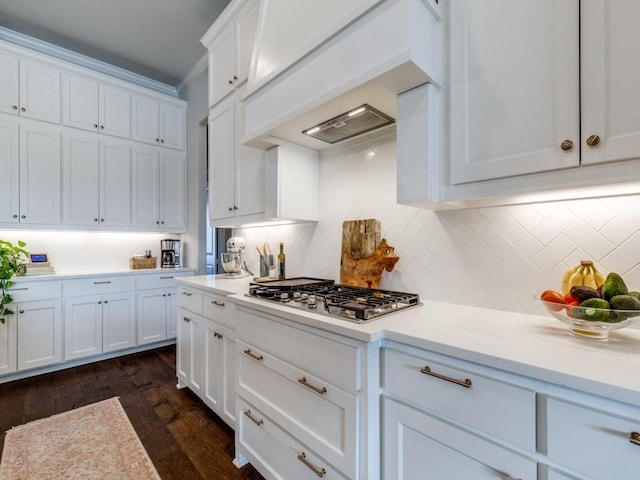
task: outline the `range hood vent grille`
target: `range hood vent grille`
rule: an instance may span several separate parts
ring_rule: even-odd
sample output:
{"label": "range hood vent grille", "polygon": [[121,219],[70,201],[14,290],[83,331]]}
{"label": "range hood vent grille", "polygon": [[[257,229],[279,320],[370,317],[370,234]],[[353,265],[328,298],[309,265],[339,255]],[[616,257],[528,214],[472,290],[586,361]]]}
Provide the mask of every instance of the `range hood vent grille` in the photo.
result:
{"label": "range hood vent grille", "polygon": [[358,107],[315,126],[305,129],[302,133],[328,143],[333,144],[394,123],[394,119],[367,104],[364,104]]}

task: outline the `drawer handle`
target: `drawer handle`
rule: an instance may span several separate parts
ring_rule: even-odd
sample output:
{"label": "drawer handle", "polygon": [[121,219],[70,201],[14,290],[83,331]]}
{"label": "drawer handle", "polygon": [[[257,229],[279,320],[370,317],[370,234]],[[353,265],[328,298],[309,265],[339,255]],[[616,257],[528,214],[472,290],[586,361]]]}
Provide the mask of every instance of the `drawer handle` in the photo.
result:
{"label": "drawer handle", "polygon": [[93,283],[97,285],[98,284],[109,284],[112,282],[110,281],[94,281]]}
{"label": "drawer handle", "polygon": [[311,463],[306,459],[306,455],[303,451],[301,454],[297,455],[297,458],[316,474],[316,475],[320,477],[324,477],[326,474],[326,472],[325,468],[318,469],[318,468]]}
{"label": "drawer handle", "polygon": [[261,355],[257,355],[250,351],[252,350],[249,349],[245,350],[242,352],[258,361],[262,361],[263,360],[263,356]]}
{"label": "drawer handle", "polygon": [[307,382],[306,376],[298,379],[298,382],[307,387],[322,395],[326,394],[327,390],[326,387],[319,388]]}
{"label": "drawer handle", "polygon": [[181,293],[186,296],[192,296],[192,293],[184,291]]}
{"label": "drawer handle", "polygon": [[8,290],[9,292],[20,291],[25,291],[29,289],[28,287],[23,287],[19,288],[12,288]]}
{"label": "drawer handle", "polygon": [[218,302],[217,300],[214,300],[210,302],[215,305],[220,307],[224,307],[225,305],[225,303],[223,302]]}
{"label": "drawer handle", "polygon": [[638,432],[631,432],[630,436],[629,437],[629,441],[637,445],[640,445],[640,433]]}
{"label": "drawer handle", "polygon": [[175,277],[171,276],[161,276],[160,278],[161,280],[166,279],[172,279]]}
{"label": "drawer handle", "polygon": [[260,426],[264,423],[262,419],[258,419],[253,416],[251,410],[249,409],[245,411],[244,414],[246,416],[254,423],[258,426]]}
{"label": "drawer handle", "polygon": [[420,370],[421,373],[435,377],[444,380],[448,381],[466,388],[470,388],[472,384],[471,380],[467,378],[463,380],[453,378],[440,374],[431,371],[430,367],[426,366]]}
{"label": "drawer handle", "polygon": [[223,335],[219,333],[214,331],[214,337],[219,338],[217,339],[222,339],[223,337]]}

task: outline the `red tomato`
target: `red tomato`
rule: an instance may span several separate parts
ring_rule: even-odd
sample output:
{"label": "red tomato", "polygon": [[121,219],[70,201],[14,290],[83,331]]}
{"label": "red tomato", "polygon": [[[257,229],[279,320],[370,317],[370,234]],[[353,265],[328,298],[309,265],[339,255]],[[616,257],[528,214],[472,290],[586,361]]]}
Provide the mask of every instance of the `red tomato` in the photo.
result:
{"label": "red tomato", "polygon": [[577,300],[569,293],[571,292],[569,292],[564,295],[564,303],[571,304],[569,303],[574,302]]}
{"label": "red tomato", "polygon": [[573,313],[573,309],[574,307],[579,305],[579,301],[578,303],[575,299],[574,301],[570,302],[565,306],[567,315],[570,317],[574,317]]}
{"label": "red tomato", "polygon": [[[541,300],[548,302],[546,305],[547,308],[556,311],[562,310],[567,302],[565,301],[565,297],[559,292],[552,290],[547,290],[541,293]],[[557,303],[559,305],[553,305]]]}

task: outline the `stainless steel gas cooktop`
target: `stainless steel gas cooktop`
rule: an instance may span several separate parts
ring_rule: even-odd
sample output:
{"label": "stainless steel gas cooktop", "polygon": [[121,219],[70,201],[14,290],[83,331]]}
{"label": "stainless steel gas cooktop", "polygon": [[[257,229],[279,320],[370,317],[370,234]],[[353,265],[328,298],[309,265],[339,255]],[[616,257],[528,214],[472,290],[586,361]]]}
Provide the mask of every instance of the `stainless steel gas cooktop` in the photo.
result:
{"label": "stainless steel gas cooktop", "polygon": [[359,323],[363,323],[406,308],[420,305],[419,296],[415,294],[376,289],[363,288],[337,284],[332,280],[319,279],[306,277],[295,278],[251,283],[248,295],[302,310],[310,311]]}

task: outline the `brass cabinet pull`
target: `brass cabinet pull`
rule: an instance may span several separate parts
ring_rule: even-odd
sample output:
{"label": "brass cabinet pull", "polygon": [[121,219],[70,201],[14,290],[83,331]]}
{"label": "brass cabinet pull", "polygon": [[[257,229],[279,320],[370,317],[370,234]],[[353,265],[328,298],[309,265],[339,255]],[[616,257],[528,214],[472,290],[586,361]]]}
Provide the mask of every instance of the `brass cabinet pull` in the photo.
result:
{"label": "brass cabinet pull", "polygon": [[112,282],[110,281],[94,281],[93,283],[97,285],[100,284],[109,284]]}
{"label": "brass cabinet pull", "polygon": [[461,380],[457,379],[433,372],[431,370],[429,366],[426,366],[420,370],[421,373],[435,377],[440,379],[445,380],[464,387],[467,388],[471,387],[472,381],[468,378]]}
{"label": "brass cabinet pull", "polygon": [[167,279],[172,279],[175,277],[173,276],[160,276],[161,281],[162,280]]}
{"label": "brass cabinet pull", "polygon": [[233,211],[233,207],[231,206],[229,206],[228,209],[228,211]]}
{"label": "brass cabinet pull", "polygon": [[218,302],[217,300],[214,300],[210,302],[215,305],[220,307],[224,307],[225,305],[225,303],[223,302]]}
{"label": "brass cabinet pull", "polygon": [[303,451],[301,454],[297,455],[297,458],[302,462],[318,476],[320,477],[324,477],[326,475],[326,471],[324,467],[320,469],[315,466],[306,459],[306,455]]}
{"label": "brass cabinet pull", "polygon": [[598,135],[594,134],[592,135],[591,135],[587,138],[586,142],[589,147],[594,147],[598,146],[600,142],[600,138]]}
{"label": "brass cabinet pull", "polygon": [[192,293],[184,291],[181,293],[186,296],[192,296]]}
{"label": "brass cabinet pull", "polygon": [[183,320],[188,323],[189,322],[192,320],[188,317],[183,317]]}
{"label": "brass cabinet pull", "polygon": [[246,350],[244,350],[243,353],[253,358],[258,361],[262,361],[263,360],[263,356],[261,355],[257,355],[250,351],[252,350],[248,349]]}
{"label": "brass cabinet pull", "polygon": [[637,445],[640,445],[640,433],[638,432],[631,432],[629,437],[629,441]]}
{"label": "brass cabinet pull", "polygon": [[253,416],[251,410],[249,409],[245,411],[244,414],[246,416],[253,422],[257,425],[260,426],[264,423],[262,419],[258,419]]}
{"label": "brass cabinet pull", "polygon": [[573,148],[574,144],[572,140],[566,139],[560,145],[562,150],[566,152],[571,151]]}
{"label": "brass cabinet pull", "polygon": [[306,377],[302,376],[304,377],[298,379],[298,382],[320,394],[325,394],[327,391],[326,387],[319,388],[311,384],[307,381]]}
{"label": "brass cabinet pull", "polygon": [[223,335],[219,333],[214,331],[214,337],[219,338],[217,339],[222,339],[223,337]]}
{"label": "brass cabinet pull", "polygon": [[27,287],[22,287],[20,288],[13,288],[9,289],[10,292],[17,291],[25,291],[30,289]]}

